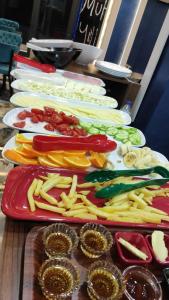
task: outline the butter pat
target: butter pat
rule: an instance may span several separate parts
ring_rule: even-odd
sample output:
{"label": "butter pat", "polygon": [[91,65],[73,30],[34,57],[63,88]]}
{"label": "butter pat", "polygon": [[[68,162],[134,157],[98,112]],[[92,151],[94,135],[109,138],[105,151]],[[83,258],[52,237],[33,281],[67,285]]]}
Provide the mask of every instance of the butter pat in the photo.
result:
{"label": "butter pat", "polygon": [[151,239],[152,247],[155,255],[158,260],[162,262],[166,262],[165,261],[168,256],[168,250],[165,245],[164,237],[164,233],[161,231],[154,231],[152,234]]}

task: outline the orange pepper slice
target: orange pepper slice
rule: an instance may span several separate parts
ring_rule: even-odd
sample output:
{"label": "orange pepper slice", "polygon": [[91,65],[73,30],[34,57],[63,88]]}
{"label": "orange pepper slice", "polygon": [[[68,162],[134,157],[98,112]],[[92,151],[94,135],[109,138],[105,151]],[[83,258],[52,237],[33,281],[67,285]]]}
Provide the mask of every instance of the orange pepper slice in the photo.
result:
{"label": "orange pepper slice", "polygon": [[27,138],[22,134],[18,134],[20,133],[16,134],[16,135],[15,139],[16,143],[21,143],[22,144],[23,143],[28,144],[32,144],[32,140]]}
{"label": "orange pepper slice", "polygon": [[107,160],[105,154],[101,153],[93,152],[91,150],[90,154],[91,154],[90,160],[93,166],[97,167],[98,168],[102,168],[104,167]]}
{"label": "orange pepper slice", "polygon": [[37,165],[38,163],[36,159],[31,159],[24,157],[19,153],[16,150],[12,149],[7,149],[4,153],[5,157],[15,162],[22,164],[28,164]]}
{"label": "orange pepper slice", "polygon": [[53,162],[54,163],[55,163],[61,167],[68,167],[69,165],[69,163],[68,165],[64,159],[64,156],[61,154],[52,154],[52,155],[50,154],[46,156]]}
{"label": "orange pepper slice", "polygon": [[44,166],[59,167],[61,167],[55,163],[54,163],[49,159],[47,157],[39,156],[38,159],[39,164],[43,166]]}
{"label": "orange pepper slice", "polygon": [[64,157],[64,160],[70,165],[68,166],[79,168],[87,168],[91,166],[91,163],[89,159],[85,156],[81,157],[74,156],[70,157]]}

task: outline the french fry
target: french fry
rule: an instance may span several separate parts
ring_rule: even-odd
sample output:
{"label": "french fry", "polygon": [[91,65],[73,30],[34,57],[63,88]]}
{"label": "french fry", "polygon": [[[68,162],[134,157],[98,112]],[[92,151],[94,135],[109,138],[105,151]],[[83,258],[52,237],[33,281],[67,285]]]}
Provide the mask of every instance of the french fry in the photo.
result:
{"label": "french fry", "polygon": [[81,188],[85,188],[94,187],[98,185],[98,183],[86,182],[87,183],[77,184],[77,187]]}
{"label": "french fry", "polygon": [[63,202],[64,201],[59,201],[57,205],[58,207],[62,207],[65,208],[65,206]]}
{"label": "french fry", "polygon": [[40,191],[43,184],[43,181],[39,179],[37,180],[37,184],[34,194],[35,196],[39,196]]}
{"label": "french fry", "polygon": [[135,217],[126,217],[128,216],[124,217],[112,214],[112,216],[107,218],[107,220],[113,221],[116,222],[122,222],[137,223],[144,223],[144,222],[141,218],[137,217],[139,218]]}
{"label": "french fry", "polygon": [[90,213],[102,218],[108,218],[112,216],[112,214],[110,213],[105,212],[101,210],[98,208],[92,206],[88,206],[88,210]]}
{"label": "french fry", "polygon": [[145,209],[147,211],[155,213],[162,215],[168,216],[167,213],[161,210],[157,209],[156,208],[147,206]]}
{"label": "french fry", "polygon": [[123,238],[119,238],[118,241],[121,245],[122,245],[128,250],[136,256],[140,258],[141,259],[146,261],[147,257],[148,258],[147,254],[146,254],[142,251],[137,248],[130,243],[124,239]]}
{"label": "french fry", "polygon": [[96,205],[94,205],[90,200],[89,201],[85,195],[77,194],[77,199],[81,199],[83,203],[87,206],[96,207]]}
{"label": "french fry", "polygon": [[106,206],[99,209],[102,210],[106,212],[112,213],[113,212],[120,211],[124,211],[129,209],[130,207],[129,201],[128,203],[125,203],[121,205],[112,206],[114,205],[110,206]]}
{"label": "french fry", "polygon": [[87,213],[79,213],[81,214],[74,215],[74,217],[82,219],[97,220],[97,216],[93,214]]}
{"label": "french fry", "polygon": [[74,195],[76,191],[77,183],[77,175],[73,175],[72,184],[69,194],[69,197],[72,198],[73,198]]}
{"label": "french fry", "polygon": [[88,211],[89,210],[85,208],[81,208],[81,209],[70,210],[63,213],[63,215],[68,217],[72,217],[79,214],[87,213]]}
{"label": "french fry", "polygon": [[42,203],[37,201],[35,201],[35,204],[38,208],[54,212],[61,214],[62,214],[66,211],[64,210],[66,209],[57,207],[51,205]]}
{"label": "french fry", "polygon": [[140,207],[140,208],[144,208],[147,204],[143,199],[136,195],[134,191],[132,191],[128,193],[128,196],[130,200],[132,200],[137,203]]}
{"label": "french fry", "polygon": [[85,191],[79,191],[80,195],[81,194],[86,196],[91,192],[87,190]]}
{"label": "french fry", "polygon": [[57,177],[61,175],[58,173],[48,173],[47,175],[49,180],[49,178],[52,178]]}
{"label": "french fry", "polygon": [[60,196],[63,202],[66,209],[70,208],[71,206],[70,202],[71,202],[69,197],[67,196],[65,192],[62,192]]}
{"label": "french fry", "polygon": [[36,209],[35,205],[35,201],[33,197],[34,192],[35,192],[38,180],[35,178],[32,182],[28,190],[27,195],[30,208],[30,209],[33,213]]}
{"label": "french fry", "polygon": [[59,182],[60,178],[59,179],[59,174],[57,174],[57,175],[51,178],[50,178],[44,183],[42,189],[43,187],[44,192],[47,192],[54,187],[55,187],[55,185]]}
{"label": "french fry", "polygon": [[56,199],[52,196],[47,193],[42,189],[40,191],[40,196],[44,199],[49,203],[54,205],[58,205],[58,203],[57,199]]}
{"label": "french fry", "polygon": [[76,203],[73,205],[73,209],[77,210],[76,209],[86,208],[83,203]]}
{"label": "french fry", "polygon": [[59,183],[54,186],[57,188],[61,188],[59,189],[65,188],[66,189],[70,188],[70,185],[68,184],[61,184]]}

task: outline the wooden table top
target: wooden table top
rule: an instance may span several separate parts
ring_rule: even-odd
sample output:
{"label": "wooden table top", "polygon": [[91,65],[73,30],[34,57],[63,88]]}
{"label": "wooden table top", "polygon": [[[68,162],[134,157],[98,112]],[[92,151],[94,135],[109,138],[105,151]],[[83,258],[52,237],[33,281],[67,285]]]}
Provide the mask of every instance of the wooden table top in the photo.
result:
{"label": "wooden table top", "polygon": [[[23,271],[23,264],[24,246],[27,234],[33,226],[41,226],[45,223],[40,223],[21,221],[17,221],[6,218],[4,234],[2,245],[1,257],[0,258],[0,270],[1,274],[0,287],[0,300],[21,300],[22,289]],[[163,300],[167,300],[168,298],[167,291],[165,287],[163,287]]]}
{"label": "wooden table top", "polygon": [[129,85],[132,84],[140,86],[141,85],[132,78],[133,77],[129,78],[120,78],[109,75],[98,70],[93,64],[89,64],[88,66],[79,65],[74,63],[70,63],[65,69],[70,71],[78,73],[82,73],[82,74],[99,78],[103,80],[113,81],[114,82],[121,83],[125,85]]}

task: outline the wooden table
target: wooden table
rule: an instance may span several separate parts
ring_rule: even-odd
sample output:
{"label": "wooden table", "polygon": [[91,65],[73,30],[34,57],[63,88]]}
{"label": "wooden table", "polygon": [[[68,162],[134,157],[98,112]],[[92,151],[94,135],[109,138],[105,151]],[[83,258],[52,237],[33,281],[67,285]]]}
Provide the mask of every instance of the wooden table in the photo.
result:
{"label": "wooden table", "polygon": [[133,78],[131,77],[130,79],[126,78],[119,78],[109,75],[97,70],[95,66],[91,64],[87,65],[89,66],[84,66],[73,63],[67,66],[66,69],[73,72],[80,73],[91,76],[100,78],[104,81],[106,85],[107,95],[113,97],[118,100],[119,106],[123,106],[125,99],[129,99],[133,102],[135,101],[136,97],[141,86],[139,82],[138,82]]}
{"label": "wooden table", "polygon": [[[25,241],[27,234],[32,227],[39,225],[44,225],[44,223],[25,222],[21,221],[16,221],[6,218],[5,228],[1,254],[0,263],[1,280],[0,281],[0,300],[21,300],[22,289],[23,261],[24,247]],[[163,300],[168,300],[168,293],[165,287],[163,285]]]}

